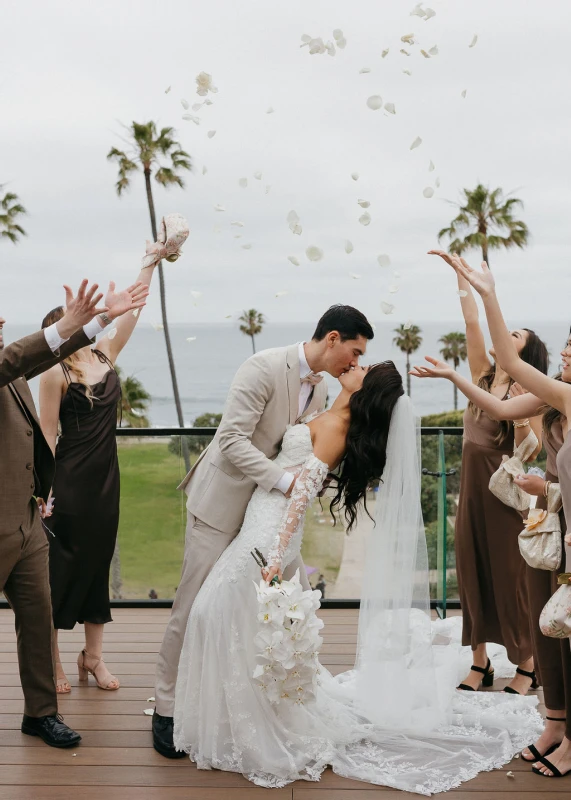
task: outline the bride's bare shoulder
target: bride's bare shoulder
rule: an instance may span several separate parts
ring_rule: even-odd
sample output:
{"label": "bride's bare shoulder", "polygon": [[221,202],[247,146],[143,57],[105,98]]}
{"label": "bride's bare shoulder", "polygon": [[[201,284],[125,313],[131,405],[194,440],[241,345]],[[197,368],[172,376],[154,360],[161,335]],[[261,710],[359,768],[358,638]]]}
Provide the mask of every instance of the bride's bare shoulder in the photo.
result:
{"label": "bride's bare shoulder", "polygon": [[310,422],[309,426],[312,438],[314,454],[322,461],[327,464],[332,468],[338,464],[342,457],[345,450],[347,429],[347,423],[337,415],[325,412]]}

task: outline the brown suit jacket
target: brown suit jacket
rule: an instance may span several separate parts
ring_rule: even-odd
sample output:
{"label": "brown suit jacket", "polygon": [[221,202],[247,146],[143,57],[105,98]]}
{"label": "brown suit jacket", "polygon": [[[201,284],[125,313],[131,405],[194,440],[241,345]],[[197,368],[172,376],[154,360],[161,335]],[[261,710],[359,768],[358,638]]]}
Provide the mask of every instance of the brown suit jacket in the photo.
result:
{"label": "brown suit jacket", "polygon": [[0,536],[15,532],[25,521],[29,502],[34,495],[47,499],[52,484],[55,464],[51,451],[43,435],[27,380],[47,370],[74,352],[90,343],[83,331],[78,332],[63,345],[57,354],[52,353],[45,339],[44,331],[40,331],[0,349]]}

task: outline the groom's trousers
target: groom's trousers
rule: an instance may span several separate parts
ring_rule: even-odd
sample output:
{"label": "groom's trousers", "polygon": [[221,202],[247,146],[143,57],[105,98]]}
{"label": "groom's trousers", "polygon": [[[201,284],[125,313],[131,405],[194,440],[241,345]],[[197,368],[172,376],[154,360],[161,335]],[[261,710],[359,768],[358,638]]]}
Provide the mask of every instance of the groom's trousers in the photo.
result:
{"label": "groom's trousers", "polygon": [[[170,717],[174,716],[174,699],[179,660],[191,607],[204,581],[218,559],[237,534],[239,530],[229,533],[217,531],[187,511],[187,524],[184,555],[181,578],[175,597],[170,618],[158,656],[155,687],[156,709],[159,715]],[[284,572],[284,578],[292,577],[296,569],[300,568],[300,580],[305,590],[310,588],[301,557],[297,557]]]}

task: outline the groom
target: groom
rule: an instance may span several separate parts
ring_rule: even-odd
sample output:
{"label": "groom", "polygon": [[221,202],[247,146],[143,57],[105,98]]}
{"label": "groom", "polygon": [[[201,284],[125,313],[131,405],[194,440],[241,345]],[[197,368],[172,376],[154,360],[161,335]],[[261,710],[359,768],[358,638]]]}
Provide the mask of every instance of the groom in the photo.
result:
{"label": "groom", "polygon": [[[296,475],[284,471],[274,463],[287,427],[310,413],[324,411],[328,388],[317,373],[326,372],[336,378],[358,364],[359,357],[365,354],[367,341],[374,338],[373,329],[363,314],[351,306],[334,305],[322,316],[310,342],[263,351],[248,359],[239,369],[230,388],[222,421],[211,444],[203,453],[180,486],[186,493],[188,515],[184,558],[181,578],[173,605],[171,617],[159,652],[156,681],[156,709],[153,719],[153,743],[156,750],[167,758],[181,758],[187,754],[175,750],[173,743],[174,698],[178,664],[191,607],[202,584],[217,560],[239,531],[249,502],[257,485],[268,491],[277,490],[289,497]],[[291,577],[299,567],[303,588],[310,589],[300,556],[287,568],[284,577]]]}

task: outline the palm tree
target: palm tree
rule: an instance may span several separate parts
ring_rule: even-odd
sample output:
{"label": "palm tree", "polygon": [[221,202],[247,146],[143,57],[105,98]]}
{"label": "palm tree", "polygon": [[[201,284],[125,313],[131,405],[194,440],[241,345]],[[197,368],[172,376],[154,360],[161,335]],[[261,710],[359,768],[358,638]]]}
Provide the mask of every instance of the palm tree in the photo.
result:
{"label": "palm tree", "polygon": [[[461,362],[467,360],[467,348],[466,335],[461,332],[452,332],[441,337],[439,341],[443,346],[440,352],[445,361],[451,361],[456,371]],[[458,410],[458,388],[454,383],[454,410]]]}
{"label": "palm tree", "polygon": [[239,321],[245,324],[240,325],[240,331],[244,334],[251,337],[252,343],[253,353],[256,354],[255,341],[255,336],[261,333],[266,320],[263,314],[254,309],[251,309],[243,312],[239,319]]}
{"label": "palm tree", "polygon": [[[17,195],[11,192],[7,192],[0,198],[0,237],[9,239],[12,243],[16,244],[19,237],[27,235],[25,231],[17,221],[19,217],[23,216],[27,213],[25,208],[21,204]],[[4,185],[0,185],[1,191]]]}
{"label": "palm tree", "polygon": [[407,393],[410,397],[411,393],[410,368],[410,355],[418,350],[422,343],[421,329],[416,324],[409,327],[402,324],[393,332],[397,334],[393,339],[393,344],[399,348],[402,352],[406,353]]}
{"label": "palm tree", "polygon": [[150,423],[147,415],[149,402],[152,396],[144,389],[142,384],[136,377],[132,376],[122,377],[120,368],[116,367],[121,383],[121,400],[118,409],[118,421],[122,420],[124,424],[128,427],[138,428],[149,427]]}
{"label": "palm tree", "polygon": [[[134,122],[127,128],[129,136],[129,153],[112,147],[107,156],[109,160],[116,161],[118,165],[118,177],[116,189],[119,196],[130,187],[132,173],[143,169],[153,240],[157,240],[157,227],[151,180],[153,169],[155,180],[166,189],[176,185],[184,189],[184,181],[178,172],[192,169],[190,157],[175,139],[176,131],[171,127],[162,127],[159,133],[154,122],[150,121],[143,124]],[[178,387],[167,317],[165,286],[162,261],[158,265],[162,319],[169,366],[179,426],[184,428],[184,420]],[[185,448],[185,463],[189,469],[189,458]],[[161,164],[161,159],[167,160],[167,165]]]}
{"label": "palm tree", "polygon": [[438,235],[439,240],[446,236],[450,238],[449,251],[461,254],[471,248],[481,248],[483,260],[489,265],[489,249],[509,249],[515,247],[524,248],[528,243],[529,230],[523,221],[514,219],[513,213],[518,206],[523,208],[523,201],[514,197],[504,197],[501,187],[492,191],[480,184],[472,191],[464,189],[462,202],[455,204],[460,211],[447,228],[443,228]]}

